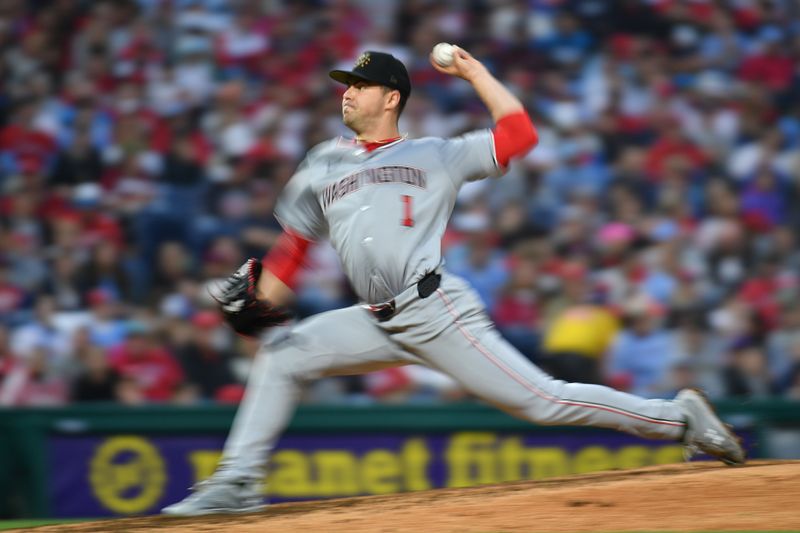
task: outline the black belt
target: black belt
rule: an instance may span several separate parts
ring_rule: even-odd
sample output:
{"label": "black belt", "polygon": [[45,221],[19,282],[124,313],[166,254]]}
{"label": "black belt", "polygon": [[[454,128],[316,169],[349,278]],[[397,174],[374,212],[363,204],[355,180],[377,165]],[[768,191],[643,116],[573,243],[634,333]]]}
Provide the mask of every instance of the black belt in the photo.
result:
{"label": "black belt", "polygon": [[[422,278],[416,283],[418,295],[421,299],[425,299],[435,292],[440,287],[441,275],[435,272],[430,272]],[[367,307],[376,319],[381,322],[386,321],[393,317],[396,311],[396,307],[395,298],[388,302],[379,304],[371,305]]]}

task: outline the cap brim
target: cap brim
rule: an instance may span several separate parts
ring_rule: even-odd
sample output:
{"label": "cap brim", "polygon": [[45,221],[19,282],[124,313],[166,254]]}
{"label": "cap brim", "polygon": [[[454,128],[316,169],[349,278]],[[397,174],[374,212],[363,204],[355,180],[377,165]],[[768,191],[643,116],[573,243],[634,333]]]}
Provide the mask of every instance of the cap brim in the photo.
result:
{"label": "cap brim", "polygon": [[334,80],[343,84],[348,85],[360,81],[367,81],[373,83],[380,83],[380,82],[350,71],[338,70],[334,70],[329,72],[329,76]]}

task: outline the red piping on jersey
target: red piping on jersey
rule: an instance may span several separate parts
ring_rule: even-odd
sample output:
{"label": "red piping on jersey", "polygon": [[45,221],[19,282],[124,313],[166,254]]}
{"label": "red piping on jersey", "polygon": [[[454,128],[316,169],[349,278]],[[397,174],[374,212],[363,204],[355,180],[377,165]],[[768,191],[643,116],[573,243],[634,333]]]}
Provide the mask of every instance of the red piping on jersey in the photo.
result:
{"label": "red piping on jersey", "polygon": [[508,166],[511,158],[524,155],[538,143],[538,134],[529,116],[525,110],[523,110],[506,115],[498,120],[492,131],[494,138],[496,161],[503,167]]}
{"label": "red piping on jersey", "polygon": [[398,137],[391,138],[377,141],[364,141],[358,140],[357,142],[360,144],[369,152],[373,151],[381,147],[401,139],[399,135]]}
{"label": "red piping on jersey", "polygon": [[465,327],[461,321],[453,303],[441,287],[436,292],[453,318],[453,322],[468,342],[488,359],[491,363],[526,389],[542,399],[555,404],[600,410],[631,418],[656,425],[664,425],[682,428],[686,426],[686,422],[652,418],[645,415],[626,411],[612,406],[562,398],[549,393],[537,387],[534,383],[529,381],[493,354],[476,338]]}
{"label": "red piping on jersey", "polygon": [[297,274],[304,261],[311,243],[311,241],[295,233],[284,230],[262,261],[263,266],[290,288],[294,288]]}

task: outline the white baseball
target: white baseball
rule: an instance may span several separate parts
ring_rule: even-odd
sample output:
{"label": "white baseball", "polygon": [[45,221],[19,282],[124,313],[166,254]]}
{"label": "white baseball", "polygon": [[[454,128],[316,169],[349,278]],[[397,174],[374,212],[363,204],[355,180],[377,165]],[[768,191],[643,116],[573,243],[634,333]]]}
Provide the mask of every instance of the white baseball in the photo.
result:
{"label": "white baseball", "polygon": [[432,50],[432,55],[435,62],[441,66],[444,67],[450,66],[453,62],[455,48],[452,44],[446,43],[437,43]]}

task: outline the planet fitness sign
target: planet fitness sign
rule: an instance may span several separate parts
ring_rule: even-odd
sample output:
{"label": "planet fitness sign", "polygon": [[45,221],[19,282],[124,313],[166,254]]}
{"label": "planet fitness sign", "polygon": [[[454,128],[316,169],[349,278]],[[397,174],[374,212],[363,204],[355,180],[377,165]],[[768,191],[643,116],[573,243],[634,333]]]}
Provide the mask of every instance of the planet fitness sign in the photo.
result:
{"label": "planet fitness sign", "polygon": [[[284,437],[272,458],[265,493],[269,501],[275,502],[423,490],[444,487],[462,487],[527,479],[535,479],[609,469],[632,468],[648,465],[673,463],[682,461],[682,447],[676,444],[644,440],[614,432],[523,434],[474,431],[437,435],[380,434],[322,435],[289,435]],[[223,440],[220,436],[121,435],[53,436],[49,441],[50,474],[49,493],[51,515],[58,517],[97,517],[157,513],[162,507],[185,497],[189,486],[211,475],[220,456]]]}

